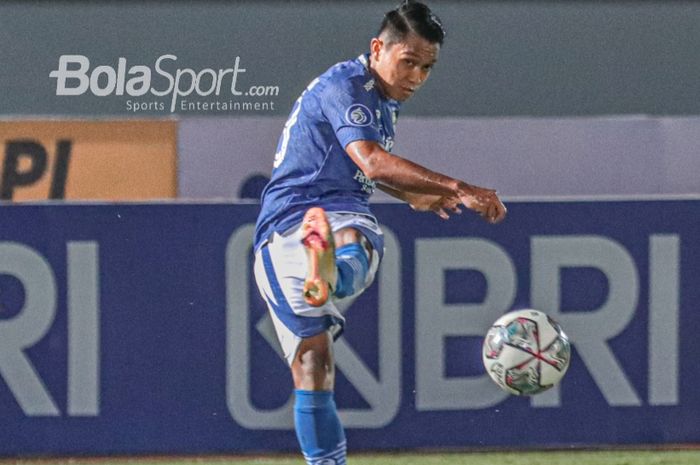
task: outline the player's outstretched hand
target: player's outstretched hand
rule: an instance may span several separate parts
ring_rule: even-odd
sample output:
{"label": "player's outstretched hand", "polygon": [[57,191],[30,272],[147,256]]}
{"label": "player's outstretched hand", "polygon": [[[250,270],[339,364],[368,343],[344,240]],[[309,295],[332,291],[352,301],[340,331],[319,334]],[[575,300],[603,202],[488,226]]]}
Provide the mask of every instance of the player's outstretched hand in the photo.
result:
{"label": "player's outstretched hand", "polygon": [[477,213],[490,223],[497,223],[501,221],[505,218],[507,212],[506,208],[499,198],[495,190],[480,187],[464,183],[464,186],[459,190],[463,193],[459,194],[459,199],[463,205]]}

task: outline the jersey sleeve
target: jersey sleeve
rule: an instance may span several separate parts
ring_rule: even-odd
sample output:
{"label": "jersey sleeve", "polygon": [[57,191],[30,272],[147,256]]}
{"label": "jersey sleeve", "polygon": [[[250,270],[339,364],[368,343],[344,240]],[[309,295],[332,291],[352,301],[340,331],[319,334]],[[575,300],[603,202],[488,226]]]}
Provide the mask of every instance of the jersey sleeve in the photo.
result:
{"label": "jersey sleeve", "polygon": [[356,82],[346,82],[341,85],[328,86],[322,101],[322,106],[324,114],[332,126],[338,140],[343,148],[353,141],[362,140],[370,140],[382,143],[382,137],[378,125],[376,114],[379,109],[378,102],[375,95]]}

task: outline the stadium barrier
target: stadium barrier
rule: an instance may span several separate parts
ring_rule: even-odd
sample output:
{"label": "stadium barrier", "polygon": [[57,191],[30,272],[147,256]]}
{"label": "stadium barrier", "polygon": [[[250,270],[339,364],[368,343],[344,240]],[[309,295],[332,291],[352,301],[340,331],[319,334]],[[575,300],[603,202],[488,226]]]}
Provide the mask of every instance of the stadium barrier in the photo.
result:
{"label": "stadium barrier", "polygon": [[177,194],[177,121],[134,121],[79,121],[75,120],[13,121],[0,121],[0,142],[5,150],[2,154],[2,176],[0,180],[0,199],[18,201],[56,199],[73,200],[104,200],[117,201],[174,198]]}
{"label": "stadium barrier", "polygon": [[[620,116],[577,118],[447,118],[399,117],[396,129],[396,144],[391,151],[432,169],[480,185],[495,188],[503,195],[512,196],[630,195],[695,194],[699,192],[697,175],[700,171],[700,158],[696,155],[700,142],[700,116],[679,117]],[[251,175],[269,176],[278,142],[286,117],[209,118],[186,118],[181,121],[178,136],[179,158],[179,197],[188,199],[242,198]],[[391,197],[378,191],[373,199],[387,201]]]}
{"label": "stadium barrier", "polygon": [[[569,447],[610,444],[698,443],[697,413],[700,407],[698,351],[700,248],[700,199],[647,201],[511,202],[507,221],[494,227],[467,213],[445,222],[432,215],[413,213],[407,206],[379,204],[375,210],[386,231],[386,256],[376,283],[354,302],[341,303],[349,323],[336,348],[338,370],[337,401],[352,450],[452,447]],[[257,210],[255,205],[197,204],[23,205],[3,206],[0,235],[0,405],[2,413],[0,455],[193,454],[297,450],[291,415],[291,379],[277,349],[266,312],[251,276],[251,237]],[[511,308],[542,308],[560,322],[574,344],[571,368],[560,386],[533,398],[509,397],[487,378],[481,365],[481,337],[497,316]]]}

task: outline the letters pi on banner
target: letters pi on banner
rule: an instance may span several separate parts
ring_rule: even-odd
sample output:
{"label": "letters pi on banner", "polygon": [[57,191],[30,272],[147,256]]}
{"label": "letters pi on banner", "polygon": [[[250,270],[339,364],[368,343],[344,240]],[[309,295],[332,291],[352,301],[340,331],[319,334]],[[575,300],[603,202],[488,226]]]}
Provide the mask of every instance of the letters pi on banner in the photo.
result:
{"label": "letters pi on banner", "polygon": [[173,198],[177,196],[177,133],[175,121],[53,121],[0,121],[0,147],[5,150],[1,155],[0,199],[17,201],[57,199],[70,200],[147,200]]}

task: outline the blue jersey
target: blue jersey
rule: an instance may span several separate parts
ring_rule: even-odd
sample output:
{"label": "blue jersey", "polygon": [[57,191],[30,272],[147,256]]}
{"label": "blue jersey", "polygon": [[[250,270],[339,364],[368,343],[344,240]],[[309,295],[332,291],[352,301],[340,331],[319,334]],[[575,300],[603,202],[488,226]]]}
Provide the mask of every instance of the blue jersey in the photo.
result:
{"label": "blue jersey", "polygon": [[362,55],[356,59],[339,63],[311,82],[296,102],[284,127],[275,155],[271,180],[262,192],[261,211],[257,221],[255,236],[256,251],[273,232],[281,233],[300,222],[306,210],[314,206],[321,206],[327,211],[351,212],[372,216],[369,206],[369,198],[376,186],[359,168],[345,151],[345,147],[353,141],[362,140],[376,141],[388,151],[393,147],[394,129],[400,105],[397,101],[385,98],[380,92],[368,68],[368,55]]}

